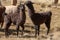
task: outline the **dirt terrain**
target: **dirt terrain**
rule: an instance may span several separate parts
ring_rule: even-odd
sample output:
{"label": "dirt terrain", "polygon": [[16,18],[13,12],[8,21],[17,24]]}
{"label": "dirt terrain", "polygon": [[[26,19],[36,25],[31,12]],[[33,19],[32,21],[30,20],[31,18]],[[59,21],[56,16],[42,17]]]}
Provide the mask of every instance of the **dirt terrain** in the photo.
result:
{"label": "dirt terrain", "polygon": [[49,35],[46,35],[47,31],[47,29],[45,25],[46,24],[42,24],[40,28],[40,35],[36,37],[38,38],[35,38],[34,33],[35,35],[35,31],[34,26],[29,16],[28,17],[28,12],[26,12],[26,17],[27,15],[25,26],[24,34],[25,35],[21,36],[21,26],[19,32],[19,36],[17,38],[16,33],[16,26],[15,25],[11,25],[11,27],[9,29],[10,34],[8,38],[5,37],[4,26],[1,30],[0,28],[0,40],[60,40],[60,10],[59,6],[55,7],[51,6],[53,7],[45,7],[41,8],[41,5],[36,4],[38,5],[34,4],[35,11],[38,12],[43,12],[47,10],[51,10],[52,11],[52,15],[51,26]]}

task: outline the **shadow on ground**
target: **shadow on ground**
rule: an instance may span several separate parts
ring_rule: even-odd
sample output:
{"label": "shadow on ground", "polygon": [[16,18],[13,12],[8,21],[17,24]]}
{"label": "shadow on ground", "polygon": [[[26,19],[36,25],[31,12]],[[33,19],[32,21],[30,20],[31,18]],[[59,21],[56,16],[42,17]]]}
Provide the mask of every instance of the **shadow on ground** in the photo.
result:
{"label": "shadow on ground", "polygon": [[[22,38],[35,38],[35,35],[31,35],[30,33],[32,32],[32,34],[36,32],[28,30],[24,30],[24,33],[28,33],[30,35],[25,34],[27,35],[19,36],[17,37]],[[17,36],[17,31],[16,29],[9,29],[9,36],[12,35],[13,36]],[[0,28],[0,32],[3,32],[4,34],[0,33],[0,38],[3,36],[5,36],[5,31],[4,29]],[[33,26],[24,25],[27,27],[30,27],[34,29]],[[20,35],[21,35],[20,32],[22,32],[22,30],[19,30],[19,34]],[[12,38],[13,38],[13,37],[12,36]]]}

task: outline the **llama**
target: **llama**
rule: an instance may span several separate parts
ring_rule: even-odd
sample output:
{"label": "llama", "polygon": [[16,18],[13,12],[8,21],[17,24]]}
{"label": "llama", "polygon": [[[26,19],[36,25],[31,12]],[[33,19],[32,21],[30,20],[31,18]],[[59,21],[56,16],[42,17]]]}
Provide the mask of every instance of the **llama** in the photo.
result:
{"label": "llama", "polygon": [[5,10],[6,8],[4,6],[0,5],[0,19],[1,29],[2,27],[4,22],[4,18]]}
{"label": "llama", "polygon": [[29,15],[32,21],[35,26],[35,36],[39,35],[39,31],[41,23],[42,25],[44,22],[48,30],[47,33],[48,35],[50,28],[51,18],[52,12],[51,11],[39,13],[35,13],[35,11],[33,5],[34,3],[30,1],[26,1],[25,3],[28,8]]}
{"label": "llama", "polygon": [[17,31],[17,35],[18,37],[19,26],[23,27],[22,28],[22,35],[24,30],[24,25],[26,18],[25,12],[25,8],[24,4],[21,4],[17,6],[17,10],[15,7],[16,10],[15,11],[13,10],[12,9],[10,13],[7,12],[4,18],[4,21],[5,25],[4,23],[5,27],[5,35],[7,38],[8,34],[8,28],[9,28],[12,22],[15,26],[16,24]]}

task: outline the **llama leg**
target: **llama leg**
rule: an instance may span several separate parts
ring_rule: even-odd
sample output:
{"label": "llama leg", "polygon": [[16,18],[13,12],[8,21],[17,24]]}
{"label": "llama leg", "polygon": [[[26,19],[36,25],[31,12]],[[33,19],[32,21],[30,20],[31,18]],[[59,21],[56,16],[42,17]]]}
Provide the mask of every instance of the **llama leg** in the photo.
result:
{"label": "llama leg", "polygon": [[7,37],[8,36],[7,33],[7,25],[8,24],[4,23],[5,31],[5,36]]}
{"label": "llama leg", "polygon": [[37,36],[38,32],[38,25],[35,25],[35,38]]}
{"label": "llama leg", "polygon": [[39,35],[40,29],[39,31],[40,27],[39,25],[38,28],[38,37]]}
{"label": "llama leg", "polygon": [[48,35],[50,28],[50,20],[47,20],[45,23],[45,24],[47,28],[48,29],[47,34]]}
{"label": "llama leg", "polygon": [[9,21],[6,15],[4,18],[4,21],[5,33],[6,38],[8,35],[8,28],[10,27],[11,23],[10,19]]}
{"label": "llama leg", "polygon": [[21,25],[22,29],[22,34],[23,36],[24,29],[24,25]]}
{"label": "llama leg", "polygon": [[5,26],[5,34],[7,38],[8,36],[8,28],[10,27],[11,23],[6,23]]}
{"label": "llama leg", "polygon": [[19,31],[18,33],[19,29],[19,25],[16,25],[17,29],[17,37],[19,33]]}
{"label": "llama leg", "polygon": [[3,21],[1,24],[1,29],[3,26]]}

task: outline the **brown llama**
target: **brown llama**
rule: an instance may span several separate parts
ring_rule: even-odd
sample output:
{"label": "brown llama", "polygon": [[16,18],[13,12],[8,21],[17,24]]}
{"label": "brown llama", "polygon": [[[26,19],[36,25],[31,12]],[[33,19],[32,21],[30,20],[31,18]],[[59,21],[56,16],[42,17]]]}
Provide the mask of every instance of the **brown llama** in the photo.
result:
{"label": "brown llama", "polygon": [[[22,35],[24,30],[24,25],[26,18],[25,12],[25,8],[24,4],[19,4],[21,5],[18,5],[16,10],[14,11],[13,9],[12,12],[8,13],[10,12],[7,12],[4,18],[5,28],[5,36],[8,37],[8,31],[9,33],[8,29],[10,26],[12,22],[15,26],[16,24],[17,31],[17,35],[18,37],[19,26],[23,27],[22,28]],[[15,6],[15,8],[16,8],[16,7]]]}
{"label": "brown llama", "polygon": [[0,5],[0,20],[1,28],[2,28],[4,21],[4,16],[5,10],[6,8],[4,6]]}
{"label": "brown llama", "polygon": [[29,1],[26,1],[25,3],[28,8],[29,15],[32,21],[35,26],[35,35],[36,37],[38,33],[39,36],[39,31],[41,23],[42,25],[44,22],[48,30],[47,33],[48,34],[50,29],[50,25],[52,12],[51,11],[40,13],[35,13],[34,7],[33,6],[33,2]]}

